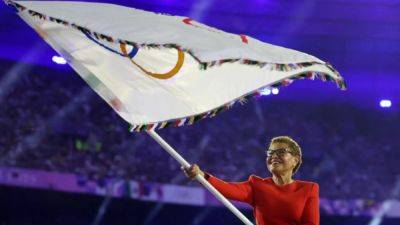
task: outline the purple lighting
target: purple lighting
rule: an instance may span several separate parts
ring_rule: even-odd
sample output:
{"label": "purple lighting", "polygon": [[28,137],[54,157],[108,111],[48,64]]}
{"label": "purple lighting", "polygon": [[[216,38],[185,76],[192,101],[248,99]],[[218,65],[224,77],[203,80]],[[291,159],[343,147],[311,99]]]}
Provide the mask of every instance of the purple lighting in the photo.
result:
{"label": "purple lighting", "polygon": [[57,56],[53,56],[52,59],[52,61],[56,63],[57,64],[61,64],[63,65],[67,63],[65,59],[63,57]]}
{"label": "purple lighting", "polygon": [[380,106],[383,108],[387,108],[391,107],[392,103],[390,100],[384,99],[380,101]]}

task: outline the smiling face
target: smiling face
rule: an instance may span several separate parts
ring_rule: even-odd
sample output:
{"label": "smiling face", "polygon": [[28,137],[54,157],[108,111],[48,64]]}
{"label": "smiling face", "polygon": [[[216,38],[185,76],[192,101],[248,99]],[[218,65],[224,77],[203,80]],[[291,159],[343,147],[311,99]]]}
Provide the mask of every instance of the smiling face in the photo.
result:
{"label": "smiling face", "polygon": [[285,143],[277,142],[273,142],[269,147],[268,153],[269,151],[269,153],[266,159],[266,162],[268,170],[273,174],[283,174],[288,173],[292,174],[293,170],[299,161],[299,156],[293,155],[290,151],[289,145]]}

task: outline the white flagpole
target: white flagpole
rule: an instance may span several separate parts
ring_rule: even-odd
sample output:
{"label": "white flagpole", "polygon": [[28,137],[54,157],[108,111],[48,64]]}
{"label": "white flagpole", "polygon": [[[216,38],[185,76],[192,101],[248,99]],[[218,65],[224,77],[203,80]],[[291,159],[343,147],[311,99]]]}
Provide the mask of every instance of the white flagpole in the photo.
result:
{"label": "white flagpole", "polygon": [[[203,176],[197,174],[196,179],[199,182],[208,190],[219,200],[235,215],[245,224],[248,225],[253,225],[253,223],[249,220],[230,202],[207,181]],[[161,137],[153,130],[149,130],[151,131],[145,131],[158,143],[174,158],[185,168],[191,167],[190,166],[190,164],[178,153]]]}

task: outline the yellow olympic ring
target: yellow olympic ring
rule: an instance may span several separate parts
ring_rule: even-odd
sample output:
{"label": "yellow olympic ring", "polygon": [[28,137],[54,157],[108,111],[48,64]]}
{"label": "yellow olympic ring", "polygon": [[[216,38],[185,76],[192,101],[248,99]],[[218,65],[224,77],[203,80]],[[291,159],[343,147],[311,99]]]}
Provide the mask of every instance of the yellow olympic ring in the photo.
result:
{"label": "yellow olympic ring", "polygon": [[148,71],[141,66],[134,62],[128,55],[125,44],[120,44],[120,48],[123,54],[128,58],[129,58],[132,63],[145,73],[150,76],[155,78],[162,79],[167,79],[172,77],[178,73],[182,66],[184,61],[184,54],[181,50],[177,50],[178,52],[178,59],[176,64],[169,72],[161,74],[157,73],[153,73]]}

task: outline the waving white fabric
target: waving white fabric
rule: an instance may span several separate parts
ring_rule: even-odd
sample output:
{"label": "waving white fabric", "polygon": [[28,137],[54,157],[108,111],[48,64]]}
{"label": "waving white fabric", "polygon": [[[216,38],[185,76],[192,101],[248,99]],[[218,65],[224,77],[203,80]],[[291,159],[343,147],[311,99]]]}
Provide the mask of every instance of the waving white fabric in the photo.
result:
{"label": "waving white fabric", "polygon": [[235,102],[257,94],[257,90],[270,86],[286,85],[299,78],[318,78],[335,81],[343,90],[345,86],[342,78],[330,65],[313,56],[297,51],[261,42],[248,36],[231,34],[204,25],[194,21],[189,18],[158,14],[111,4],[97,3],[71,2],[7,1],[7,3],[17,9],[19,15],[47,41],[77,72],[83,79],[127,121],[135,126],[136,130],[160,128],[170,125],[178,126],[192,123],[199,119],[211,116],[232,106]]}

